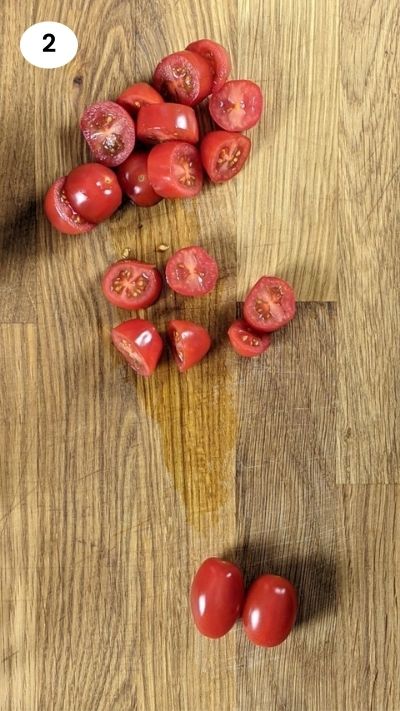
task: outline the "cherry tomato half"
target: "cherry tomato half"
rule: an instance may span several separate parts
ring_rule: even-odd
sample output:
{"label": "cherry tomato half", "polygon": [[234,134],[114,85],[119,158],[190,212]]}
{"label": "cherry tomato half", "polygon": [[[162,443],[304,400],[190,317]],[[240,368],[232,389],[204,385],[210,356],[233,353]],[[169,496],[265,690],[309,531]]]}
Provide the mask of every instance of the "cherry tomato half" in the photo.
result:
{"label": "cherry tomato half", "polygon": [[88,222],[98,223],[110,217],[120,206],[122,199],[122,192],[117,179],[113,171],[107,167],[97,163],[87,163],[74,168],[68,175],[65,181],[64,190],[68,200],[74,209]]}
{"label": "cherry tomato half", "polygon": [[258,333],[243,320],[236,320],[230,327],[228,331],[228,336],[233,348],[239,355],[247,357],[255,357],[260,355],[268,349],[271,344],[272,339],[270,335],[265,333]]}
{"label": "cherry tomato half", "polygon": [[196,196],[201,190],[203,182],[203,171],[199,152],[196,147],[188,143],[177,141],[170,141],[153,147],[149,154],[148,161],[148,174],[150,183],[157,194],[166,198],[186,198]]}
{"label": "cherry tomato half", "polygon": [[229,631],[240,616],[243,604],[244,592],[244,585],[242,573],[234,564],[217,558],[209,558],[202,563],[195,575],[191,586],[190,597],[191,609],[195,625],[201,634],[214,639],[221,637]]}
{"label": "cherry tomato half", "polygon": [[200,150],[203,166],[211,180],[216,183],[227,181],[239,173],[248,157],[251,145],[250,139],[235,132],[219,131],[213,131],[206,134],[202,140]]}
{"label": "cherry tomato half", "polygon": [[263,99],[261,91],[258,85],[253,82],[246,80],[234,80],[228,82],[216,93],[211,96],[209,102],[209,107],[210,113],[214,121],[223,129],[229,131],[242,131],[250,128],[258,123],[262,111],[263,103]]}
{"label": "cherry tomato half", "polygon": [[113,168],[122,163],[133,150],[135,143],[135,127],[132,118],[119,104],[109,101],[105,101],[89,105],[81,116],[80,124],[83,135],[89,146],[93,156],[98,162]]}
{"label": "cherry tomato half", "polygon": [[121,260],[111,265],[104,274],[102,281],[102,287],[104,295],[110,303],[118,307],[130,310],[136,310],[149,307],[158,299],[162,288],[162,278],[160,273],[155,266],[144,263],[134,260]]}
{"label": "cherry tomato half", "polygon": [[144,82],[140,82],[134,84],[126,89],[115,101],[126,110],[131,116],[136,117],[141,106],[160,104],[164,103],[164,98],[149,84]]}
{"label": "cherry tomato half", "polygon": [[174,53],[166,57],[159,63],[154,72],[153,81],[155,87],[164,96],[174,101],[191,106],[193,106],[201,102],[204,98],[210,94],[212,86],[212,72],[209,63],[199,54],[185,50]]}
{"label": "cherry tomato half", "polygon": [[96,225],[86,221],[82,216],[75,211],[69,202],[65,193],[64,187],[66,178],[60,176],[51,186],[47,192],[44,201],[44,209],[46,216],[55,229],[65,234],[75,235],[85,233],[93,229]]}
{"label": "cherry tomato half", "polygon": [[286,282],[278,277],[262,276],[252,288],[245,300],[243,310],[244,318],[248,324],[256,330],[264,332],[273,332],[284,326],[292,320],[295,314],[296,309],[295,296],[292,287]]}
{"label": "cherry tomato half", "polygon": [[282,643],[290,633],[294,625],[297,612],[297,596],[293,585],[285,578],[275,575],[263,575],[252,584],[247,593],[243,611],[243,622],[245,633],[254,644],[264,647],[273,647]]}
{"label": "cherry tomato half", "polygon": [[228,53],[223,46],[209,39],[202,39],[193,42],[187,46],[187,50],[200,54],[203,58],[207,60],[211,68],[212,76],[212,92],[218,91],[225,83],[231,71],[231,61]]}
{"label": "cherry tomato half", "polygon": [[198,124],[195,112],[191,107],[180,104],[170,103],[166,103],[160,106],[148,105],[141,108],[138,115],[137,124],[137,135],[138,139],[145,143],[155,143],[173,140],[178,140],[185,141],[189,143],[197,143],[199,139],[199,131]]}
{"label": "cherry tomato half", "polygon": [[163,342],[155,327],[151,322],[141,319],[130,319],[113,328],[111,334],[113,343],[117,349],[125,359],[132,369],[139,374],[147,377],[151,375],[155,370],[163,349]]}
{"label": "cherry tomato half", "polygon": [[218,266],[216,262],[203,248],[195,246],[179,249],[169,259],[166,266],[166,280],[171,289],[182,295],[195,297],[204,295],[212,291],[216,284],[218,277]]}
{"label": "cherry tomato half", "polygon": [[180,320],[173,320],[168,323],[167,333],[169,337],[174,358],[180,372],[184,372],[202,360],[208,352],[211,346],[211,339],[206,329],[201,326],[190,321]]}
{"label": "cherry tomato half", "polygon": [[156,194],[149,181],[147,163],[148,165],[148,154],[142,151],[138,151],[131,154],[116,170],[117,176],[121,187],[124,192],[134,204],[143,207],[149,207],[154,205],[161,201],[162,197]]}

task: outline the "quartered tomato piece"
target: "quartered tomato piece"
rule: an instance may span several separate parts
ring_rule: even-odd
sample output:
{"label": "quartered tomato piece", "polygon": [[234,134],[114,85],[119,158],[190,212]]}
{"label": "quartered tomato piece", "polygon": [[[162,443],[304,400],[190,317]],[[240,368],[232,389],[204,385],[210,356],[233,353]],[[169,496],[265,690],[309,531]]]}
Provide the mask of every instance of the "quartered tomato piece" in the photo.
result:
{"label": "quartered tomato piece", "polygon": [[231,71],[231,61],[228,53],[223,46],[209,39],[202,39],[193,42],[187,46],[187,50],[200,54],[210,64],[213,79],[212,82],[212,92],[218,91],[225,83]]}
{"label": "quartered tomato piece", "polygon": [[98,163],[88,163],[76,167],[67,176],[64,187],[65,193],[71,205],[82,217],[90,222],[98,223],[110,217],[118,208],[122,201],[122,192],[114,172],[107,167]]}
{"label": "quartered tomato piece", "polygon": [[204,98],[210,94],[212,86],[212,72],[209,63],[199,54],[185,50],[171,54],[163,59],[158,65],[154,73],[153,80],[154,85],[159,92],[164,96],[173,101],[191,106],[193,106],[201,102]]}
{"label": "quartered tomato piece", "polygon": [[217,92],[210,97],[209,104],[210,113],[214,121],[223,129],[229,131],[243,131],[252,127],[258,123],[262,111],[263,103],[263,99],[261,91],[258,85],[253,82],[246,80],[233,80],[228,82]]}
{"label": "quartered tomato piece", "polygon": [[133,120],[124,108],[115,102],[107,101],[93,104],[85,109],[80,121],[82,133],[90,148],[92,154],[96,161],[110,167],[114,167],[121,164],[133,150],[135,143],[135,128]]}
{"label": "quartered tomato piece", "polygon": [[173,320],[168,323],[168,333],[174,358],[180,372],[184,372],[202,360],[209,350],[211,346],[211,339],[206,329],[201,326],[190,321],[180,320]]}
{"label": "quartered tomato piece", "polygon": [[171,289],[180,294],[186,296],[202,296],[212,291],[216,284],[218,277],[218,266],[215,260],[201,247],[194,246],[180,249],[174,254],[169,259],[166,266],[166,280]]}
{"label": "quartered tomato piece", "polygon": [[140,109],[137,121],[137,135],[138,139],[145,143],[155,143],[174,140],[185,141],[189,143],[197,143],[199,139],[199,131],[198,124],[195,112],[191,107],[180,104],[170,103],[165,103],[160,106],[148,105]]}
{"label": "quartered tomato piece", "polygon": [[162,287],[162,278],[160,273],[155,266],[144,263],[134,260],[122,260],[113,264],[108,268],[103,277],[102,284],[103,293],[109,302],[118,307],[130,310],[135,310],[148,307],[154,303],[159,297]]}
{"label": "quartered tomato piece", "polygon": [[251,145],[250,139],[245,136],[234,132],[220,131],[213,131],[206,134],[201,143],[200,150],[203,166],[211,180],[216,183],[227,181],[239,173],[248,157]]}
{"label": "quartered tomato piece", "polygon": [[148,174],[148,154],[142,151],[138,151],[131,154],[117,169],[117,174],[118,180],[123,191],[134,204],[143,207],[149,207],[154,205],[161,201],[162,197],[155,193],[149,181]]}
{"label": "quartered tomato piece", "polygon": [[228,331],[228,336],[233,348],[240,356],[251,357],[259,356],[269,348],[272,339],[270,335],[265,333],[258,333],[253,329],[243,320],[236,320],[230,327]]}
{"label": "quartered tomato piece", "polygon": [[188,143],[177,141],[171,141],[156,146],[150,151],[148,159],[148,174],[150,183],[157,194],[167,198],[182,198],[193,197],[201,191],[203,180],[203,171],[199,152],[196,147]]}
{"label": "quartered tomato piece", "polygon": [[267,574],[258,578],[250,587],[247,593],[243,611],[243,624],[245,632],[252,643],[264,647],[273,647],[282,643],[290,633],[294,625],[297,612],[297,597],[295,589],[291,582],[280,576]]}
{"label": "quartered tomato piece", "polygon": [[60,177],[51,186],[46,194],[44,201],[44,209],[46,216],[55,229],[65,234],[75,235],[87,232],[93,229],[96,225],[87,221],[79,214],[74,209],[68,200],[64,190],[66,177]]}
{"label": "quartered tomato piece", "polygon": [[155,327],[151,322],[141,319],[131,319],[120,324],[112,329],[111,335],[114,344],[117,349],[125,359],[132,369],[140,375],[147,376],[151,375],[155,370],[163,349],[163,342]]}
{"label": "quartered tomato piece", "polygon": [[211,638],[219,638],[226,634],[233,626],[241,614],[245,594],[243,576],[238,567],[227,561],[216,558],[208,558],[201,565],[195,575],[191,586],[190,597],[191,609],[195,625],[201,634]]}
{"label": "quartered tomato piece", "polygon": [[258,331],[267,332],[273,332],[284,326],[292,320],[295,314],[296,309],[295,296],[292,287],[285,281],[277,277],[263,276],[259,280],[252,288],[245,300],[243,310],[244,318],[248,324]]}
{"label": "quartered tomato piece", "polygon": [[124,108],[131,116],[136,117],[140,108],[146,105],[154,105],[164,103],[164,98],[149,84],[144,82],[140,82],[134,84],[126,89],[115,101]]}

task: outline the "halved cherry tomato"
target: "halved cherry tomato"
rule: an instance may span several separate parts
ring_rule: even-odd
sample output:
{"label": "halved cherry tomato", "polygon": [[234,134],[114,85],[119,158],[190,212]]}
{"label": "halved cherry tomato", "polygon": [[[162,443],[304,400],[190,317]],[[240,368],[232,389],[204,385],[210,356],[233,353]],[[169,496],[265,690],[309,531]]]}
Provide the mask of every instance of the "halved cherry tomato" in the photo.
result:
{"label": "halved cherry tomato", "polygon": [[268,349],[271,344],[272,339],[270,335],[265,333],[258,333],[243,320],[236,320],[230,327],[228,331],[229,339],[233,348],[239,355],[247,357],[255,357],[260,355]]}
{"label": "halved cherry tomato", "polygon": [[203,58],[207,60],[211,68],[213,80],[212,85],[212,91],[213,93],[219,90],[225,83],[231,71],[231,61],[228,53],[223,46],[209,39],[203,39],[190,43],[186,49],[194,52],[200,54]]}
{"label": "halved cherry tomato", "polygon": [[222,637],[229,631],[240,616],[243,604],[244,594],[244,583],[241,571],[232,563],[216,558],[209,558],[204,561],[195,574],[191,587],[190,596],[191,610],[196,627],[201,634],[214,639]]}
{"label": "halved cherry tomato", "polygon": [[210,179],[216,183],[227,181],[236,175],[242,168],[248,156],[251,145],[250,139],[242,135],[235,132],[219,131],[213,131],[206,134],[202,140],[200,148],[201,157],[203,165]]}
{"label": "halved cherry tomato", "polygon": [[253,82],[246,80],[234,80],[228,82],[216,93],[211,96],[209,102],[209,110],[214,121],[223,129],[229,131],[242,131],[250,128],[258,123],[262,111],[263,103],[263,99],[261,91],[258,85]]}
{"label": "halved cherry tomato", "polygon": [[171,289],[180,294],[186,296],[202,296],[212,291],[216,284],[218,277],[218,266],[215,260],[201,247],[193,246],[180,249],[171,256],[168,261],[166,267],[166,280]]}
{"label": "halved cherry tomato", "polygon": [[114,167],[122,163],[133,150],[135,143],[135,127],[132,118],[119,104],[109,101],[103,101],[87,107],[81,117],[80,124],[83,135],[89,146],[93,156],[97,161],[110,167]]}
{"label": "halved cherry tomato", "polygon": [[137,205],[143,207],[149,207],[154,205],[161,201],[162,197],[155,193],[149,181],[148,174],[148,154],[142,151],[137,151],[132,154],[116,170],[118,179],[122,189],[132,202]]}
{"label": "halved cherry tomato", "polygon": [[134,260],[121,260],[111,265],[104,274],[102,281],[102,285],[103,293],[110,303],[118,307],[130,310],[135,310],[148,307],[157,301],[161,292],[162,286],[162,278],[160,273],[155,266]]}
{"label": "halved cherry tomato", "polygon": [[296,309],[295,296],[292,287],[285,281],[278,277],[262,276],[252,288],[245,300],[243,312],[246,322],[256,330],[264,332],[273,332],[284,326],[292,320],[295,314]]}
{"label": "halved cherry tomato", "polygon": [[113,328],[111,334],[113,343],[117,349],[125,359],[132,369],[140,375],[147,376],[151,375],[155,370],[163,349],[163,342],[155,327],[151,322],[141,319],[130,319]]}
{"label": "halved cherry tomato", "polygon": [[203,171],[198,148],[188,143],[177,141],[171,141],[153,147],[149,154],[148,161],[148,171],[149,181],[156,193],[166,198],[180,198],[193,197],[201,191],[203,180]]}
{"label": "halved cherry tomato", "polygon": [[115,101],[124,108],[131,116],[136,117],[139,110],[142,106],[160,104],[164,103],[164,98],[149,84],[144,82],[140,82],[134,84],[126,89]]}
{"label": "halved cherry tomato", "polygon": [[66,177],[59,177],[51,186],[47,192],[44,201],[44,209],[46,216],[55,229],[65,234],[75,235],[85,233],[93,229],[96,225],[86,221],[83,217],[74,210],[68,200],[64,190]]}
{"label": "halved cherry tomato", "polygon": [[153,80],[154,85],[159,92],[164,96],[174,101],[191,106],[193,106],[201,102],[204,98],[210,94],[212,86],[212,72],[209,63],[199,54],[185,50],[174,53],[164,58],[158,65],[154,73]]}
{"label": "halved cherry tomato", "polygon": [[173,320],[168,323],[167,330],[171,345],[173,356],[180,372],[184,372],[202,360],[209,350],[211,346],[211,339],[206,329],[201,326],[190,321],[182,320]]}
{"label": "halved cherry tomato", "polygon": [[199,131],[198,124],[195,112],[191,107],[180,104],[170,103],[165,103],[160,106],[148,105],[141,108],[138,115],[137,122],[137,138],[145,143],[155,143],[173,140],[178,140],[185,141],[189,143],[197,143],[199,139]]}
{"label": "halved cherry tomato", "polygon": [[68,175],[65,181],[64,190],[68,200],[74,209],[86,220],[93,223],[98,223],[110,217],[118,208],[122,201],[122,192],[117,179],[113,171],[107,167],[97,163],[87,163],[74,168]]}
{"label": "halved cherry tomato", "polygon": [[243,611],[243,622],[245,633],[254,644],[264,647],[273,647],[282,643],[290,633],[294,625],[297,612],[297,595],[294,587],[287,579],[276,575],[263,575],[253,583],[247,593]]}

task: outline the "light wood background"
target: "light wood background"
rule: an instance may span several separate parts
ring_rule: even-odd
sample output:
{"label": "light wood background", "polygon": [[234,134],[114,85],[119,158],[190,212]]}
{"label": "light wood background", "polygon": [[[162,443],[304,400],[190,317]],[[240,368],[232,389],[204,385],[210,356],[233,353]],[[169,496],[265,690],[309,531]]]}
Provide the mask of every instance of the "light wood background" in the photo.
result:
{"label": "light wood background", "polygon": [[[4,0],[0,93],[2,151],[0,321],[0,711],[341,711],[400,711],[399,618],[400,532],[399,374],[399,197],[400,7],[397,0],[222,0],[218,2],[112,0]],[[42,197],[50,182],[88,157],[76,124],[85,104],[115,96],[132,81],[149,77],[159,58],[201,36],[211,36],[230,48],[236,74],[262,83],[267,106],[260,126],[252,132],[254,154],[242,174],[231,184],[206,189],[196,201],[162,204],[149,211],[127,207],[93,233],[76,239],[56,234],[42,216]],[[100,294],[99,279],[106,266],[127,249],[140,258],[163,264],[173,249],[197,242],[214,252],[223,273],[216,292],[193,304],[168,294],[150,313],[161,328],[173,312],[208,325],[217,343],[208,360],[183,378],[166,359],[148,383],[129,372],[110,345],[109,328],[128,315],[111,308]],[[191,623],[188,608],[188,584],[198,564],[208,555],[224,555],[242,565],[248,581],[266,570],[288,575],[297,586],[300,599],[299,623],[283,647],[268,651],[251,647],[239,626],[218,643],[198,636]],[[267,271],[292,280],[301,301],[296,320],[275,339],[266,359],[240,362],[226,345],[225,331],[250,283]],[[31,23],[44,20],[63,21],[77,33],[80,49],[73,63],[49,72],[28,66],[19,52],[19,37]],[[171,246],[165,255],[155,251],[160,241]]]}

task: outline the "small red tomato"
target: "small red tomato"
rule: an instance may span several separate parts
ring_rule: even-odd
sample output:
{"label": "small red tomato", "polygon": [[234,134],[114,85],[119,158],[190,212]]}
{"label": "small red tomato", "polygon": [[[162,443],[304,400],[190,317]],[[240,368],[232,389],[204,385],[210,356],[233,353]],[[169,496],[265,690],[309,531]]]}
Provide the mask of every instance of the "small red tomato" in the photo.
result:
{"label": "small red tomato", "polygon": [[191,588],[190,599],[192,613],[195,624],[201,634],[214,639],[221,637],[229,631],[240,616],[243,604],[244,592],[244,585],[242,573],[234,564],[217,558],[209,558],[203,562],[194,577]]}
{"label": "small red tomato", "polygon": [[131,116],[135,117],[142,106],[160,104],[164,103],[164,99],[162,97],[150,84],[144,82],[140,82],[134,84],[126,89],[115,101],[124,108]]}
{"label": "small red tomato", "polygon": [[116,348],[122,355],[133,370],[139,374],[147,377],[151,375],[155,370],[163,349],[163,342],[155,327],[151,322],[141,319],[131,319],[120,324],[111,330],[112,340]]}
{"label": "small red tomato", "polygon": [[209,293],[215,287],[218,277],[218,266],[216,262],[203,248],[195,246],[179,249],[169,259],[166,266],[166,280],[171,289],[184,296],[201,296]]}
{"label": "small red tomato", "polygon": [[203,182],[203,171],[199,152],[196,147],[188,143],[177,141],[171,141],[153,147],[149,153],[148,162],[148,174],[150,183],[157,194],[166,198],[187,198],[196,196],[201,190]]}
{"label": "small red tomato", "polygon": [[102,287],[104,295],[110,303],[118,307],[130,310],[136,310],[148,307],[157,301],[161,292],[162,286],[162,278],[160,273],[155,266],[144,263],[134,260],[121,260],[111,265],[104,274],[102,281]]}
{"label": "small red tomato", "polygon": [[117,179],[112,170],[107,167],[97,163],[88,163],[74,168],[68,175],[65,181],[64,190],[68,200],[74,209],[88,222],[98,223],[110,217],[120,206],[122,199],[122,192]]}
{"label": "small red tomato", "polygon": [[209,102],[209,107],[210,113],[214,121],[223,129],[229,131],[241,131],[249,129],[258,123],[262,111],[263,103],[263,99],[261,91],[258,85],[253,82],[246,80],[234,80],[228,82],[216,93],[211,96]]}
{"label": "small red tomato", "polygon": [[229,339],[233,348],[240,356],[251,357],[259,356],[268,349],[271,344],[271,335],[264,333],[258,333],[243,320],[236,320],[229,328],[228,333]]}
{"label": "small red tomato", "polygon": [[252,643],[264,647],[273,647],[282,643],[290,633],[294,625],[297,612],[297,596],[294,586],[286,579],[277,575],[263,575],[253,583],[247,593],[243,611],[243,623],[245,632]]}
{"label": "small red tomato", "polygon": [[162,197],[156,194],[149,181],[148,174],[148,154],[142,151],[138,151],[133,153],[118,167],[116,171],[119,182],[122,189],[132,202],[138,206],[145,207],[153,206],[162,200]]}
{"label": "small red tomato", "polygon": [[207,330],[201,326],[190,321],[180,320],[173,320],[168,323],[168,333],[174,358],[180,372],[184,372],[202,360],[209,350],[211,346],[211,339]]}
{"label": "small red tomato", "polygon": [[154,85],[159,92],[164,96],[179,103],[193,106],[201,102],[204,98],[210,94],[212,86],[212,73],[209,63],[199,54],[185,50],[174,53],[164,58],[158,65],[154,73],[153,80]]}
{"label": "small red tomato", "polygon": [[185,141],[189,143],[197,143],[199,139],[199,131],[198,124],[195,112],[191,107],[180,104],[170,103],[166,103],[160,106],[148,105],[140,109],[137,121],[137,135],[138,139],[145,143],[155,143],[174,140],[178,140]]}
{"label": "small red tomato", "polygon": [[66,178],[62,177],[56,180],[51,186],[47,192],[44,201],[44,210],[47,218],[55,229],[65,234],[75,235],[85,233],[93,229],[96,225],[86,221],[82,216],[75,211],[69,202],[65,193],[64,187]]}
{"label": "small red tomato", "polygon": [[240,134],[234,132],[220,131],[213,131],[206,134],[202,140],[200,150],[203,166],[211,180],[216,183],[227,181],[236,175],[242,168],[247,159],[251,145],[250,139]]}
{"label": "small red tomato", "polygon": [[231,61],[228,53],[223,46],[209,39],[202,39],[193,42],[187,46],[187,50],[200,54],[210,64],[213,79],[212,84],[212,92],[218,91],[225,83],[231,71]]}
{"label": "small red tomato", "polygon": [[277,330],[289,323],[293,318],[295,314],[296,308],[295,296],[292,287],[285,281],[277,277],[262,276],[252,288],[245,300],[243,310],[244,318],[248,324],[256,330],[269,333]]}
{"label": "small red tomato", "polygon": [[119,104],[109,101],[105,101],[89,105],[82,115],[80,122],[81,130],[96,161],[110,167],[114,167],[121,164],[133,150],[135,143],[135,127],[132,118]]}

